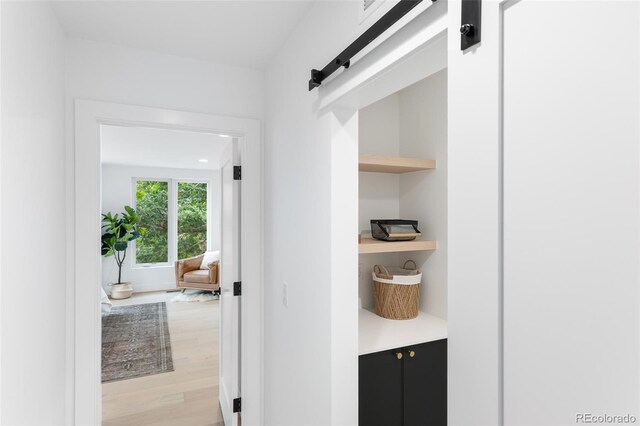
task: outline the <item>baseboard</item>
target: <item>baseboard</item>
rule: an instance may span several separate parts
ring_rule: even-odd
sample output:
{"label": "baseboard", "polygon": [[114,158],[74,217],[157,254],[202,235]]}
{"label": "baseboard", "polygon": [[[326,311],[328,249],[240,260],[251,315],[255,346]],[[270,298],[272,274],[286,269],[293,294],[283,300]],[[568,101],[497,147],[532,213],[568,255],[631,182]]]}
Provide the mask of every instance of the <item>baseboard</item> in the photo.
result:
{"label": "baseboard", "polygon": [[[131,284],[133,288],[134,293],[142,293],[158,291],[164,291],[173,290],[177,289],[175,281],[159,283],[156,282],[152,283],[140,283],[132,282]],[[106,293],[110,294],[110,285],[103,285]]]}

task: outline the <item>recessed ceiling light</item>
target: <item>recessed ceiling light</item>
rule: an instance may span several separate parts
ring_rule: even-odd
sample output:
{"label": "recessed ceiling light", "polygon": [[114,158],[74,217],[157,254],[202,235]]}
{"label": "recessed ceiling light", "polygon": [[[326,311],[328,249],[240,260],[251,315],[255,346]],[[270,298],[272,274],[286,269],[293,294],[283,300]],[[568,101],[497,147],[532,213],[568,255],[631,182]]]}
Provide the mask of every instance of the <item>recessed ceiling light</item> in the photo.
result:
{"label": "recessed ceiling light", "polygon": [[199,162],[204,163],[208,163],[208,159],[204,158],[202,158],[198,160]]}
{"label": "recessed ceiling light", "polygon": [[218,136],[225,138],[230,138],[233,136],[226,134],[221,134]]}

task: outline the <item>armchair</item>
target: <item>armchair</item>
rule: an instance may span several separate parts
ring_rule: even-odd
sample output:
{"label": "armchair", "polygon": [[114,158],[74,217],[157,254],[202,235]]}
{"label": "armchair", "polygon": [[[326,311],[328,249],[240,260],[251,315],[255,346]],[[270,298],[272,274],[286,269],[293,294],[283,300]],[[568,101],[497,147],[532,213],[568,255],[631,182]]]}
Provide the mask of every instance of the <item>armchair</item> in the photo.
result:
{"label": "armchair", "polygon": [[175,266],[176,283],[177,287],[182,288],[182,292],[189,288],[213,291],[215,293],[219,292],[220,287],[219,282],[219,261],[210,262],[207,269],[199,269],[204,258],[204,254],[201,255],[176,261]]}

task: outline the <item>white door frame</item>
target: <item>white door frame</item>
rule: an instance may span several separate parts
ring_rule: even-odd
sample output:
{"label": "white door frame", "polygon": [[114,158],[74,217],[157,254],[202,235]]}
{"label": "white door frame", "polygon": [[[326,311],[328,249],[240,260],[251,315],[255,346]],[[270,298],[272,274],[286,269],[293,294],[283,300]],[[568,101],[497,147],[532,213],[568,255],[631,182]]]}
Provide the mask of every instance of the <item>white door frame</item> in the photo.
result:
{"label": "white door frame", "polygon": [[73,386],[73,425],[99,425],[101,421],[101,343],[100,291],[101,275],[100,237],[101,179],[100,146],[100,125],[105,124],[190,130],[231,135],[238,138],[242,165],[241,222],[241,245],[243,288],[241,319],[241,361],[242,416],[244,425],[261,425],[263,417],[263,305],[262,288],[263,264],[262,169],[261,126],[258,120],[76,99],[75,104],[75,193],[74,197],[75,231],[74,249],[75,275],[69,300],[74,320],[69,326],[69,355],[74,358],[68,364],[74,367],[69,378]]}

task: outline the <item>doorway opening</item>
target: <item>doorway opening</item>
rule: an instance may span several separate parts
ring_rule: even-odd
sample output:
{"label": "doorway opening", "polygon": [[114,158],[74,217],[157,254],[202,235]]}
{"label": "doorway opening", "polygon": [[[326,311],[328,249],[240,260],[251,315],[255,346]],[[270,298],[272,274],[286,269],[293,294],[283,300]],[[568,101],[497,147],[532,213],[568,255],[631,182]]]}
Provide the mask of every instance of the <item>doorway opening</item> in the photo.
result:
{"label": "doorway opening", "polygon": [[[130,324],[140,332],[129,343],[153,331],[158,346],[164,341],[164,348],[155,352],[156,362],[146,362],[165,370],[129,379],[118,377],[105,385],[105,424],[123,424],[110,417],[115,411],[106,401],[120,390],[125,394],[119,398],[127,402],[123,422],[129,424],[186,424],[193,420],[194,412],[179,412],[177,402],[186,407],[208,399],[208,405],[199,405],[204,424],[238,425],[240,417],[260,424],[262,416],[262,302],[261,287],[262,272],[261,161],[259,121],[92,101],[76,100],[76,150],[75,205],[76,225],[75,278],[73,302],[75,321],[72,339],[75,422],[79,424],[101,424],[103,415],[102,322],[101,307],[102,283],[125,281],[132,276],[134,296],[126,302],[113,302],[113,309],[136,305],[138,310],[154,305],[152,312],[138,312]],[[123,231],[134,231],[134,237],[126,237],[128,256],[118,252],[121,262],[114,262],[117,250],[113,241],[111,254],[102,250],[102,220],[112,207],[111,222],[118,211],[128,222]],[[166,386],[153,386],[154,394],[142,402],[125,393],[128,379],[136,397],[142,397],[145,383],[182,374],[192,383],[180,389],[175,380]],[[171,148],[156,145],[136,153],[145,139],[141,133],[152,133],[157,143],[170,134],[179,134],[181,150],[195,155],[171,153]],[[109,164],[109,146],[104,140],[116,133],[140,132],[117,144],[115,150],[129,153],[126,164]],[[129,347],[115,357],[117,363],[131,353],[129,362],[124,362],[124,369],[133,369],[144,363],[135,348]],[[186,140],[192,138],[218,138],[217,153],[200,151],[205,146],[211,149],[217,144],[201,140],[202,146],[191,151]],[[202,297],[213,299],[200,313],[187,313],[190,303],[182,300]],[[124,187],[125,199],[116,197],[110,186],[115,181]],[[157,167],[144,161],[162,161],[164,155],[174,167]],[[166,406],[176,417],[161,414],[158,405]],[[191,371],[183,370],[198,359],[204,362]],[[236,410],[241,398],[249,400],[242,411]],[[235,291],[241,284],[248,295]],[[220,323],[221,331],[216,338],[216,323]],[[175,340],[186,336],[185,346]],[[185,291],[168,293],[169,287]],[[182,160],[199,166],[186,167]],[[143,323],[152,318],[151,327]],[[110,254],[109,259],[102,259],[102,254]]]}
{"label": "doorway opening", "polygon": [[[233,201],[225,191],[233,191],[234,181],[223,182],[223,168],[233,167],[231,155],[238,140],[226,135],[171,129],[109,125],[102,125],[100,129],[101,145],[102,289],[102,341],[101,345],[102,419],[104,425],[145,424],[223,424],[219,390],[225,386],[220,373],[229,363],[227,357],[239,355],[225,348],[240,317],[221,307],[220,298],[222,279],[237,281],[238,270],[222,273],[222,264],[232,269],[238,263],[225,257],[240,255],[230,251],[236,247],[239,205],[222,205]],[[226,339],[220,339],[220,327],[224,322]]]}

